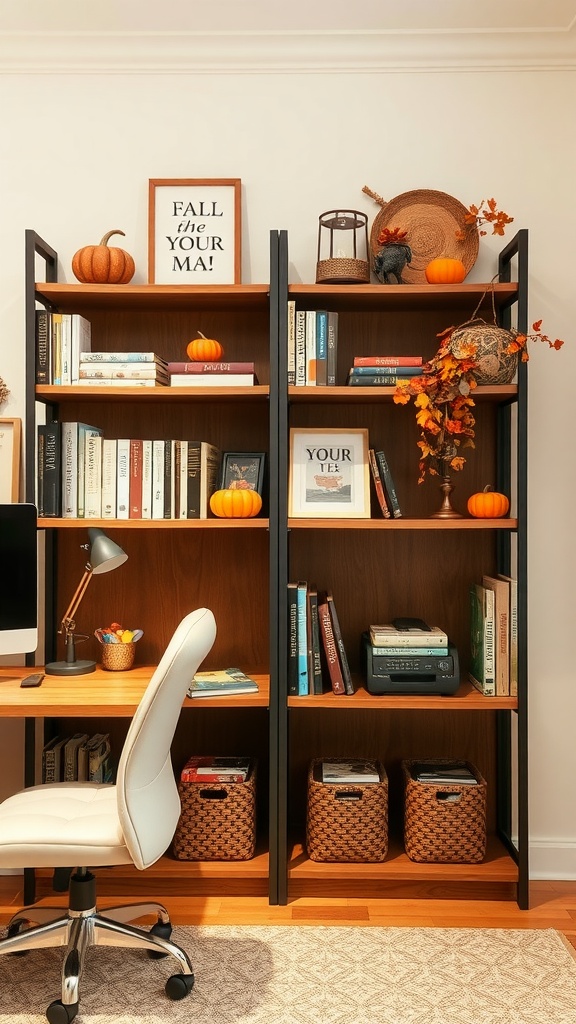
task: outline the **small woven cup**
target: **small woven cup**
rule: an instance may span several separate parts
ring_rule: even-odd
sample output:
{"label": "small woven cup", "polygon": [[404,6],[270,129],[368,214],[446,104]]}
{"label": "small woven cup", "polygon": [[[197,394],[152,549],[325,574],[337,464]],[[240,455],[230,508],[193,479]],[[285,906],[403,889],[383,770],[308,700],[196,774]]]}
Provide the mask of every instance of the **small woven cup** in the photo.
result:
{"label": "small woven cup", "polygon": [[136,643],[102,644],[102,666],[104,669],[117,671],[127,670],[131,669],[134,663]]}

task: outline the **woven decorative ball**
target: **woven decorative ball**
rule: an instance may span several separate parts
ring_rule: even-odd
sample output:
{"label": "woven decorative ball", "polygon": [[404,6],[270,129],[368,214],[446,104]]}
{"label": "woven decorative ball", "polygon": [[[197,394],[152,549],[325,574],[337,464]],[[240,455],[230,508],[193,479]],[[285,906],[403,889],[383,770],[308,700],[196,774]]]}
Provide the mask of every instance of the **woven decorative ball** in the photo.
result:
{"label": "woven decorative ball", "polygon": [[475,358],[479,366],[474,371],[473,375],[478,385],[499,384],[511,383],[516,373],[518,362],[518,352],[507,353],[506,349],[514,338],[512,333],[496,325],[478,319],[455,329],[451,339],[451,350],[456,358],[460,359],[468,356],[472,345],[476,351]]}
{"label": "woven decorative ball", "polygon": [[[443,256],[458,259],[463,263],[467,274],[477,259],[479,247],[479,234],[475,225],[465,225],[465,218],[469,212],[457,199],[443,192],[423,189],[403,193],[382,206],[373,223],[370,235],[370,248],[374,258],[381,247],[378,237],[384,228],[395,229],[406,232],[405,242],[411,247],[412,261],[405,268],[402,275],[405,283],[412,284],[426,283],[425,269],[432,259]],[[457,232],[464,232],[464,240],[457,239]]]}
{"label": "woven decorative ball", "polygon": [[129,643],[105,644],[101,644],[102,662],[102,667],[107,670],[120,671],[131,669],[134,663],[136,643]]}

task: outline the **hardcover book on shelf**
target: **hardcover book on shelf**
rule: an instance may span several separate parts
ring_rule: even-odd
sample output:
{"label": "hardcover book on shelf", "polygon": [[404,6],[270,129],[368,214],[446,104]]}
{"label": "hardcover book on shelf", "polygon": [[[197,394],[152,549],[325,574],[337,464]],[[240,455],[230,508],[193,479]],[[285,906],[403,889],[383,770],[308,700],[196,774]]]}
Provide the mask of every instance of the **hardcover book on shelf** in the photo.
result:
{"label": "hardcover book on shelf", "polygon": [[166,364],[169,375],[179,374],[207,375],[220,374],[255,373],[255,365],[253,361],[238,361],[226,362],[222,361],[208,362],[202,362],[170,361]]}
{"label": "hardcover book on shelf", "polygon": [[118,362],[98,362],[96,363],[80,363],[79,372],[79,380],[106,379],[122,379],[127,381],[138,380],[153,380],[167,384],[170,376],[165,368],[156,363]]}
{"label": "hardcover book on shelf", "polygon": [[339,316],[337,312],[328,311],[327,338],[327,382],[328,386],[336,386],[337,382],[337,362],[338,340],[338,332]]}
{"label": "hardcover book on shelf", "polygon": [[296,381],[296,307],[295,300],[288,300],[287,305],[287,381],[288,385],[295,385]]}
{"label": "hardcover book on shelf", "polygon": [[149,439],[142,439],[142,510],[141,515],[142,519],[152,519],[152,441]]}
{"label": "hardcover book on shelf", "polygon": [[484,574],[481,585],[494,592],[494,630],[495,652],[495,680],[496,696],[507,696],[510,692],[510,655],[509,640],[510,618],[510,588],[507,581]]}
{"label": "hardcover book on shelf", "polygon": [[187,692],[188,696],[192,698],[199,697],[227,696],[258,692],[258,683],[238,668],[229,668],[229,669],[195,673]]}
{"label": "hardcover book on shelf", "polygon": [[344,644],[335,604],[332,593],[328,590],[326,597],[332,624],[332,630],[338,651],[345,691],[346,695],[354,695],[354,687]]}
{"label": "hardcover book on shelf", "polygon": [[202,440],[201,445],[200,501],[200,519],[207,519],[209,515],[209,501],[211,496],[217,488],[220,470],[222,454],[220,450],[217,446]]}
{"label": "hardcover book on shelf", "polygon": [[137,519],[141,518],[142,505],[142,439],[130,439],[129,458],[129,494],[128,519]]}
{"label": "hardcover book on shelf", "polygon": [[374,366],[360,366],[354,365],[349,371],[349,377],[360,378],[376,376],[407,378],[411,378],[422,374],[422,366],[386,366],[382,365]]}
{"label": "hardcover book on shelf", "polygon": [[349,372],[346,382],[347,386],[356,387],[395,387],[407,379],[405,376],[401,376],[395,373],[388,375],[373,374],[360,376]]}
{"label": "hardcover book on shelf", "polygon": [[318,310],[316,314],[316,382],[318,386],[327,386],[327,380],[328,333],[328,313],[324,310]]}
{"label": "hardcover book on shelf", "polygon": [[393,518],[400,518],[402,514],[392,475],[385,453],[381,450],[375,452],[375,455],[381,478],[385,489],[388,504]]}
{"label": "hardcover book on shelf", "polygon": [[442,648],[445,654],[448,648],[448,634],[438,626],[430,626],[428,630],[419,629],[399,630],[390,622],[389,624],[374,624],[369,626],[371,644],[376,648],[417,648]]}
{"label": "hardcover book on shelf", "polygon": [[306,311],[297,309],[296,314],[296,386],[305,386],[306,382]]}
{"label": "hardcover book on shelf", "polygon": [[121,438],[117,440],[117,519],[129,519],[130,472],[130,439],[126,438]]}
{"label": "hardcover book on shelf", "polygon": [[474,584],[470,589],[470,669],[469,676],[470,680],[477,689],[486,696],[496,696],[495,680],[494,635],[494,593],[480,584]]}
{"label": "hardcover book on shelf", "polygon": [[84,515],[86,519],[93,518],[101,518],[102,508],[102,449],[103,439],[101,435],[91,435],[86,437],[85,458],[84,503]]}
{"label": "hardcover book on shelf", "polygon": [[317,382],[317,365],[316,342],[316,311],[307,309],[305,323],[305,357],[306,373],[305,380],[306,386],[316,386]]}
{"label": "hardcover book on shelf", "polygon": [[318,597],[318,612],[320,631],[328,673],[330,678],[332,690],[336,695],[342,695],[346,693],[343,674],[336,642],[334,635],[332,621],[326,593],[324,592]]}
{"label": "hardcover book on shelf", "polygon": [[169,377],[171,387],[235,387],[252,386],[258,383],[257,376],[253,373],[222,373],[200,374],[191,373],[173,374]]}
{"label": "hardcover book on shelf", "polygon": [[117,461],[117,439],[102,438],[102,487],[101,510],[102,518],[111,519],[116,518]]}
{"label": "hardcover book on shelf", "polygon": [[78,747],[89,738],[87,734],[78,732],[69,738],[66,743],[64,749],[64,781],[77,781],[78,777]]}
{"label": "hardcover book on shelf", "polygon": [[81,518],[85,517],[85,490],[86,462],[86,447],[88,438],[97,436],[102,437],[103,433],[101,428],[91,426],[83,423],[79,423],[78,428],[78,458],[77,462],[78,474],[77,490],[78,494],[78,517]]}
{"label": "hardcover book on shelf", "polygon": [[421,367],[423,363],[423,357],[414,355],[403,356],[397,355],[375,355],[371,356],[355,356],[353,360],[354,367]]}
{"label": "hardcover book on shelf", "polygon": [[287,682],[288,694],[294,696],[298,695],[298,626],[297,593],[297,582],[288,583],[288,661]]}
{"label": "hardcover book on shelf", "polygon": [[152,519],[156,520],[164,518],[165,457],[165,440],[154,440],[152,448]]}
{"label": "hardcover book on shelf", "polygon": [[369,448],[369,463],[373,482],[377,499],[382,513],[385,518],[391,518],[390,510],[388,506],[384,489],[375,455],[374,448]]}
{"label": "hardcover book on shelf", "polygon": [[111,744],[109,734],[97,734],[93,739],[88,749],[88,777],[90,782],[103,783],[114,782],[115,771],[111,751]]}
{"label": "hardcover book on shelf", "polygon": [[53,381],[53,360],[52,327],[51,313],[44,309],[38,309],[35,313],[36,351],[36,385],[51,385]]}
{"label": "hardcover book on shelf", "polygon": [[498,574],[498,578],[507,582],[510,588],[509,643],[509,691],[511,696],[518,696],[518,587],[517,580],[503,574]]}
{"label": "hardcover book on shelf", "polygon": [[71,358],[70,362],[71,370],[71,385],[77,384],[79,379],[79,374],[80,360],[91,350],[91,324],[86,318],[79,314],[70,314],[71,332]]}
{"label": "hardcover book on shelf", "polygon": [[61,338],[62,332],[62,313],[51,312],[52,328],[53,368],[53,375],[52,384],[59,386],[62,384],[62,342]]}
{"label": "hardcover book on shelf", "polygon": [[110,387],[133,388],[149,388],[164,387],[168,385],[165,382],[154,379],[136,379],[116,378],[96,378],[83,378],[78,381],[78,385],[84,387]]}
{"label": "hardcover book on shelf", "polygon": [[42,783],[60,782],[63,778],[62,763],[63,765],[63,750],[69,737],[63,737],[57,736],[44,746],[42,753]]}
{"label": "hardcover book on shelf", "polygon": [[100,428],[76,421],[66,421],[61,423],[62,452],[62,518],[77,518],[84,516],[84,473],[85,439],[88,434],[102,434]]}
{"label": "hardcover book on shelf", "polygon": [[321,762],[321,774],[323,783],[332,784],[360,784],[377,783],[381,781],[376,761],[359,759],[343,760],[338,759],[333,761],[327,760]]}
{"label": "hardcover book on shelf", "polygon": [[308,671],[310,683],[310,692],[314,694],[321,694],[323,690],[323,682],[321,662],[320,634],[318,616],[318,595],[316,586],[312,584],[308,588],[307,626],[308,630]]}
{"label": "hardcover book on shelf", "polygon": [[249,774],[251,763],[249,758],[237,757],[223,757],[206,755],[208,756],[193,756],[188,759],[180,774],[180,781],[184,783],[193,782],[211,783],[215,782],[238,783],[244,782]]}
{"label": "hardcover book on shelf", "polygon": [[308,665],[307,624],[308,618],[307,595],[307,583],[304,581],[299,581],[297,585],[297,614],[298,636],[298,696],[306,695],[310,692],[308,670]]}
{"label": "hardcover book on shelf", "polygon": [[91,363],[107,362],[122,363],[130,362],[143,363],[157,363],[165,367],[168,363],[164,359],[153,352],[137,352],[127,351],[117,352],[90,351],[82,353],[81,360],[82,364]]}
{"label": "hardcover book on shelf", "polygon": [[59,421],[37,426],[37,504],[39,516],[48,517],[60,517],[61,513],[62,488],[61,467],[61,425]]}

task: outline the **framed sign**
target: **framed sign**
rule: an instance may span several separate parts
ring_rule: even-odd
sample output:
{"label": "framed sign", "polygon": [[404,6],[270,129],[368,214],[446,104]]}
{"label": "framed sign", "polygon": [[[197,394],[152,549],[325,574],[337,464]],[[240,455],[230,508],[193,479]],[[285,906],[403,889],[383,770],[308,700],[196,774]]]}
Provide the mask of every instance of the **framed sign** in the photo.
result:
{"label": "framed sign", "polygon": [[223,455],[220,488],[227,489],[250,489],[255,490],[263,497],[265,462],[265,453],[248,453],[226,452]]}
{"label": "framed sign", "polygon": [[370,518],[369,464],[368,459],[368,429],[343,430],[334,428],[315,429],[303,428],[291,428],[290,436],[289,516],[297,518],[316,518],[335,517]]}
{"label": "framed sign", "polygon": [[149,224],[148,233],[149,265],[149,283],[164,284],[241,284],[241,179],[149,179]]}
{"label": "framed sign", "polygon": [[18,503],[19,497],[20,462],[21,454],[21,420],[16,418],[0,418],[0,503]]}

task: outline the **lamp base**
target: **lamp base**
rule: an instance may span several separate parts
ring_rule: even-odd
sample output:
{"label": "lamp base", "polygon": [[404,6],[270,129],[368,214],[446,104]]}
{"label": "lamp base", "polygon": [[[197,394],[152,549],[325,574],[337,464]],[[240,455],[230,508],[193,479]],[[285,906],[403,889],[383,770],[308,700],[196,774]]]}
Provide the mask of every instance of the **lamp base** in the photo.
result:
{"label": "lamp base", "polygon": [[96,662],[91,660],[78,660],[73,662],[59,661],[50,663],[45,666],[44,670],[47,675],[68,675],[72,676],[77,675],[87,674],[95,671],[96,666]]}

